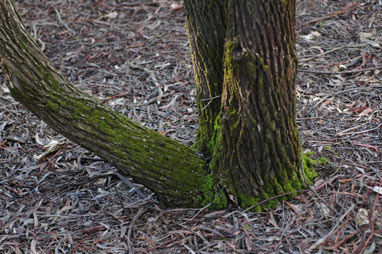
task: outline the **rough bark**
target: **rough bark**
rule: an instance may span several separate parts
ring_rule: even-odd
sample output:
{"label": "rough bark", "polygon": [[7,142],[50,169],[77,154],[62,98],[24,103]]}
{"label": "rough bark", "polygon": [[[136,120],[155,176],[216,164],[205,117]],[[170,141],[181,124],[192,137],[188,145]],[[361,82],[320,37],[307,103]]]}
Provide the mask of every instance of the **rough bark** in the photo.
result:
{"label": "rough bark", "polygon": [[220,156],[221,164],[219,173],[229,187],[230,192],[237,197],[240,205],[245,206],[253,205],[260,200],[296,190],[301,188],[299,172],[301,161],[301,154],[296,120],[296,110],[295,79],[297,71],[297,60],[294,29],[295,23],[295,0],[275,1],[264,1],[235,0],[229,2],[229,11],[228,34],[225,47],[225,74],[222,99],[221,140],[222,147]]}
{"label": "rough bark", "polygon": [[[154,191],[164,205],[172,207],[200,207],[212,201],[211,208],[225,208],[230,200],[241,207],[257,206],[259,201],[281,194],[286,194],[302,188],[303,174],[298,133],[295,120],[296,110],[295,81],[297,66],[294,29],[295,21],[295,0],[224,0],[220,1],[200,0],[185,0],[185,10],[196,84],[200,128],[196,147],[208,157],[208,164],[197,156],[192,149],[137,124],[103,106],[99,102],[70,85],[52,66],[36,45],[22,24],[10,0],[0,0],[0,61],[7,78],[10,91],[14,97],[61,134],[105,159],[125,174]],[[265,207],[275,206],[277,200],[267,203]]]}
{"label": "rough bark", "polygon": [[205,162],[196,155],[194,150],[139,125],[103,106],[95,99],[80,91],[68,83],[66,79],[53,68],[48,59],[44,56],[26,30],[15,10],[11,0],[0,0],[0,61],[8,81],[8,86],[14,98],[23,104],[31,111],[57,131],[76,143],[100,156],[120,170],[124,174],[132,177],[135,181],[144,185],[157,194],[161,202],[166,206],[179,207],[199,207],[208,202],[210,184],[206,171],[204,167]]}
{"label": "rough bark", "polygon": [[[208,134],[199,136],[199,144],[210,144],[208,149],[212,157],[210,169],[219,186],[224,186],[228,195],[235,204],[245,207],[254,205],[260,201],[281,194],[292,192],[303,187],[301,183],[303,176],[300,175],[301,155],[297,126],[295,121],[296,113],[295,79],[297,71],[297,61],[294,30],[295,22],[295,0],[275,1],[255,0],[201,1],[185,0],[186,14],[197,85],[203,98],[204,93],[211,97],[221,95],[220,101],[216,100],[214,106],[203,106],[203,108],[213,111],[214,121],[207,124],[203,122],[207,129],[213,129],[213,133],[201,131]],[[223,64],[223,80],[214,78],[215,71]],[[222,18],[216,13],[216,9],[225,10],[226,17]],[[267,207],[276,205],[277,199],[264,205]],[[199,108],[199,113],[202,117],[208,114]],[[216,89],[214,84],[222,84],[222,89]],[[217,38],[214,31],[222,32]],[[218,93],[211,94],[203,91],[213,91]],[[215,111],[213,107],[219,107],[219,111]],[[212,53],[220,50],[225,53]],[[223,50],[221,45],[225,42]]]}
{"label": "rough bark", "polygon": [[224,75],[224,64],[223,60],[224,48],[224,43],[226,35],[227,4],[227,0],[215,1],[204,1],[184,0],[185,7],[186,27],[189,38],[194,70],[199,120],[199,124],[197,148],[202,153],[209,157],[213,155],[216,139],[215,122],[220,113],[221,103],[221,98]]}

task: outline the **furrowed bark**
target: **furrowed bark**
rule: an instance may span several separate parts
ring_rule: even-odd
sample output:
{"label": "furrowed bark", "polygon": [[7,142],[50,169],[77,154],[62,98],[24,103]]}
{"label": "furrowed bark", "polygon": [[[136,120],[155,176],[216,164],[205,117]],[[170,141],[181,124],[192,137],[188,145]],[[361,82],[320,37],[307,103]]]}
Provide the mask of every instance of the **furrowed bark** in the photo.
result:
{"label": "furrowed bark", "polygon": [[[295,81],[297,70],[297,60],[294,29],[295,23],[295,1],[291,0],[280,1],[248,0],[229,0],[229,9],[228,34],[225,46],[225,74],[222,100],[221,133],[221,155],[217,159],[223,162],[220,168],[220,176],[229,187],[230,193],[237,198],[236,202],[242,206],[247,207],[255,204],[259,201],[281,194],[290,192],[302,188],[299,172],[301,161],[301,155],[298,132],[296,122],[296,108]],[[271,206],[277,204],[277,200],[268,204]]]}
{"label": "furrowed bark", "polygon": [[[290,193],[302,188],[301,154],[296,121],[296,108],[295,81],[297,69],[294,28],[295,24],[295,0],[224,0],[220,1],[202,0],[185,0],[186,23],[195,73],[200,128],[198,134],[197,148],[208,158],[207,162],[201,159],[189,148],[139,125],[101,105],[98,101],[70,85],[51,65],[49,61],[38,48],[25,29],[10,0],[0,0],[0,60],[8,81],[8,87],[14,97],[61,134],[105,159],[125,174],[154,191],[164,205],[171,207],[201,207],[212,201],[210,208],[226,208],[230,199],[236,206],[261,208],[275,206],[279,200],[271,197]],[[257,202],[268,199],[272,200],[260,207]]]}
{"label": "furrowed bark", "polygon": [[210,193],[209,179],[204,168],[205,162],[197,156],[193,150],[153,131],[134,123],[124,116],[116,113],[100,104],[97,100],[71,86],[65,78],[54,69],[49,61],[39,49],[23,25],[11,0],[0,0],[0,61],[8,81],[8,86],[12,96],[54,129],[76,143],[98,155],[113,165],[122,173],[133,178],[137,182],[142,184],[157,194],[162,204],[172,207],[200,207],[209,202]]}
{"label": "furrowed bark", "polygon": [[[227,203],[228,197],[236,205],[244,207],[255,206],[260,209],[256,204],[261,201],[277,195],[293,192],[302,188],[301,155],[296,119],[295,79],[297,71],[297,60],[294,29],[295,23],[295,0],[266,1],[262,0],[229,0],[225,1],[185,0],[186,23],[189,36],[198,96],[200,127],[198,138],[198,148],[210,157],[209,168],[216,189],[224,188],[226,199],[222,198],[223,203]],[[264,207],[273,207],[278,203],[278,199],[271,199]],[[208,98],[216,98],[211,101],[203,100]]]}
{"label": "furrowed bark", "polygon": [[226,35],[227,4],[227,0],[216,1],[184,0],[185,7],[186,27],[190,43],[190,47],[194,71],[197,96],[199,123],[197,146],[200,152],[210,157],[214,152],[216,140],[215,131],[215,122],[220,114],[221,106],[221,98],[224,75],[224,43]]}

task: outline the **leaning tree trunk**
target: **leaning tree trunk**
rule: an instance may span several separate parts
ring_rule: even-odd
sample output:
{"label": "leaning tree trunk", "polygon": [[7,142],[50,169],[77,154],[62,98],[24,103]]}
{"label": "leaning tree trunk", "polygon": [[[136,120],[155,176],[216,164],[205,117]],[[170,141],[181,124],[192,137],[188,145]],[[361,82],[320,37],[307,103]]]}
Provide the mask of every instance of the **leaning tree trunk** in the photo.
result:
{"label": "leaning tree trunk", "polygon": [[0,0],[0,62],[7,77],[9,90],[14,98],[19,101],[58,132],[108,161],[123,173],[132,177],[135,181],[144,185],[157,194],[163,205],[175,207],[200,207],[210,202],[214,195],[210,191],[212,183],[207,175],[205,168],[205,162],[196,155],[194,150],[139,125],[103,106],[95,99],[73,87],[53,67],[37,46],[23,25],[11,0]]}
{"label": "leaning tree trunk", "polygon": [[[199,108],[199,113],[202,117],[207,114],[215,116],[213,124],[200,123],[209,131],[200,130],[205,135],[199,135],[199,144],[210,144],[209,151],[212,156],[210,168],[218,186],[225,187],[227,196],[236,204],[245,207],[255,205],[260,201],[278,195],[288,194],[302,188],[303,177],[300,173],[301,155],[297,126],[295,121],[296,111],[295,79],[297,71],[297,61],[294,30],[295,22],[295,0],[280,1],[252,0],[203,1],[195,0],[185,0],[187,24],[190,40],[199,98],[211,97],[215,98],[221,96],[220,101],[210,105],[206,104]],[[223,68],[224,80],[216,79],[216,68]],[[277,204],[277,199],[264,205],[269,207]],[[222,89],[216,89],[214,85],[222,83]],[[224,30],[224,39],[219,35]],[[223,52],[222,45],[223,39],[225,43]],[[220,15],[225,11],[226,16]],[[218,114],[215,110],[219,106]],[[216,29],[211,28],[215,24]]]}
{"label": "leaning tree trunk", "polygon": [[235,204],[244,207],[255,205],[260,201],[278,194],[285,194],[301,188],[300,161],[301,157],[295,115],[295,95],[294,84],[296,73],[296,56],[294,30],[295,0],[223,0],[219,1],[201,0],[185,0],[185,8],[197,89],[197,97],[200,120],[197,147],[208,158],[206,162],[195,154],[194,150],[139,125],[101,105],[98,101],[70,85],[53,67],[37,46],[24,27],[16,12],[11,0],[0,0],[0,61],[7,78],[7,84],[14,98],[19,101],[58,132],[108,161],[124,174],[132,177],[136,182],[141,183],[156,193],[162,204],[172,207],[200,207],[210,203],[210,208],[225,208],[230,200]]}

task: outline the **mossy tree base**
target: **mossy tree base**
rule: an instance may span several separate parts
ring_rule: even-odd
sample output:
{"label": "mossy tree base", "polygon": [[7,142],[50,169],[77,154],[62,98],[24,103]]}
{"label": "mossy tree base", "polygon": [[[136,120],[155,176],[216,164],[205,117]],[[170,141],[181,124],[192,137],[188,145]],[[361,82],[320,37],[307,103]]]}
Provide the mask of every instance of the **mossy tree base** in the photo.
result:
{"label": "mossy tree base", "polygon": [[66,79],[56,71],[37,46],[25,28],[17,13],[11,0],[0,0],[0,61],[7,78],[9,90],[14,98],[47,123],[51,127],[69,139],[101,157],[116,167],[122,174],[132,177],[135,181],[144,185],[155,192],[163,205],[169,207],[200,207],[209,202],[208,198],[215,197],[205,166],[205,162],[196,154],[194,150],[133,122],[123,115],[116,113],[100,104],[100,102],[70,85]]}
{"label": "mossy tree base", "polygon": [[[8,86],[13,96],[35,114],[60,133],[111,163],[123,174],[131,177],[156,193],[162,204],[168,207],[202,207],[206,205],[214,209],[225,208],[230,205],[260,208],[274,207],[279,199],[271,199],[277,195],[284,198],[294,191],[302,189],[304,175],[310,179],[315,176],[312,170],[306,170],[301,174],[301,153],[296,122],[296,100],[294,83],[297,69],[294,28],[295,1],[229,0],[216,1],[202,0],[185,0],[185,10],[196,82],[200,129],[198,133],[197,147],[207,160],[201,159],[194,150],[137,124],[101,105],[98,101],[70,85],[67,80],[55,70],[27,32],[15,10],[12,0],[0,0],[0,61],[8,81]],[[270,201],[255,206],[264,199]]]}
{"label": "mossy tree base", "polygon": [[[296,106],[295,81],[297,70],[297,60],[294,29],[295,23],[295,1],[251,1],[247,0],[209,1],[185,0],[187,8],[194,7],[196,2],[208,10],[226,10],[227,17],[219,22],[214,21],[220,16],[210,16],[208,12],[198,16],[196,21],[193,15],[186,16],[192,46],[191,50],[193,56],[204,56],[201,60],[193,57],[194,68],[206,76],[205,80],[213,79],[208,76],[209,72],[200,68],[201,63],[208,63],[220,59],[223,63],[223,77],[221,94],[213,94],[219,97],[221,107],[217,110],[213,107],[206,106],[199,112],[202,116],[206,110],[215,111],[214,123],[204,127],[209,131],[200,130],[205,135],[199,136],[199,142],[207,144],[208,150],[211,155],[210,169],[220,187],[225,189],[230,202],[242,207],[254,206],[263,200],[271,200],[266,203],[262,203],[262,207],[273,207],[278,203],[278,199],[271,199],[275,196],[291,197],[293,192],[303,189],[306,175],[313,176],[312,174],[301,174],[301,153],[296,120]],[[198,32],[191,29],[197,26],[204,25],[201,29],[212,29],[208,26],[216,23],[225,25],[224,49],[219,48],[224,54],[205,54],[200,48],[217,48],[216,43],[193,36]],[[197,87],[210,87],[209,83],[196,77]],[[189,10],[185,13],[195,13],[195,10]]]}

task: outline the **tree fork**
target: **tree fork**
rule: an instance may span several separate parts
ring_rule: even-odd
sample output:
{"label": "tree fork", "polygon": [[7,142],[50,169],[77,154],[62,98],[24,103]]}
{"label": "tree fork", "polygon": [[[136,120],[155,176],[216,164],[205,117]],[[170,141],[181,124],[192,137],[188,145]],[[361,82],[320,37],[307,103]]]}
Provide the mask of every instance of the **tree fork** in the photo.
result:
{"label": "tree fork", "polygon": [[68,82],[61,74],[57,72],[38,47],[25,28],[15,9],[14,3],[10,0],[0,0],[0,61],[7,79],[7,85],[13,97],[58,132],[74,142],[95,153],[117,168],[122,174],[132,177],[135,181],[142,184],[156,193],[162,204],[171,207],[200,207],[211,201],[214,195],[210,179],[205,168],[205,162],[195,154],[194,150],[133,122],[126,117],[103,106],[95,99],[72,86]]}
{"label": "tree fork", "polygon": [[[210,159],[206,162],[197,156],[194,150],[139,125],[103,106],[95,99],[73,87],[55,70],[25,29],[10,0],[0,0],[0,60],[7,78],[7,84],[14,98],[19,101],[58,132],[109,162],[121,172],[155,192],[162,203],[169,207],[201,207],[212,202],[211,208],[226,208],[228,196],[236,206],[246,207],[255,206],[259,202],[277,195],[282,196],[302,188],[301,153],[296,122],[296,108],[295,81],[297,69],[294,28],[295,24],[295,0],[266,1],[262,0],[185,0],[186,25],[188,33],[195,75],[200,128],[198,134],[197,148]],[[262,207],[274,207],[279,200],[273,200]],[[224,188],[224,194],[217,188]]]}

